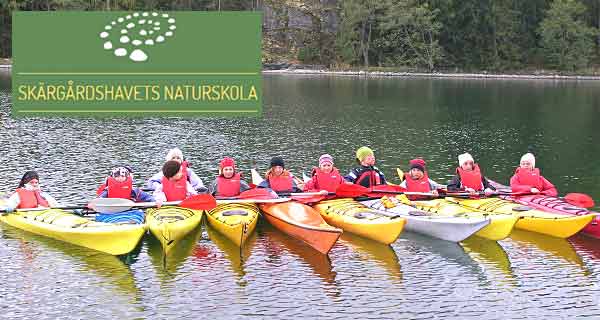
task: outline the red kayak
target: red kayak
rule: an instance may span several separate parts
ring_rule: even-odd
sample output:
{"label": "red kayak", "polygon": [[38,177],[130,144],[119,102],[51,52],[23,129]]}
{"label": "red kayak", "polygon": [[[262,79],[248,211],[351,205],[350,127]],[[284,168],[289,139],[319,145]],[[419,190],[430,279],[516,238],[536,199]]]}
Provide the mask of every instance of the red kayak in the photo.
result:
{"label": "red kayak", "polygon": [[342,230],[329,225],[324,221],[319,212],[309,206],[296,202],[283,202],[285,203],[265,204],[260,204],[259,206],[265,217],[271,224],[281,231],[304,242],[323,254],[327,254],[338,239],[342,233]]}
{"label": "red kayak", "polygon": [[560,198],[542,195],[524,195],[520,196],[514,196],[506,197],[513,201],[536,209],[548,212],[565,214],[570,215],[577,215],[596,214],[595,218],[580,232],[596,238],[600,238],[600,218],[599,213],[593,212],[581,207],[574,206],[565,201]]}

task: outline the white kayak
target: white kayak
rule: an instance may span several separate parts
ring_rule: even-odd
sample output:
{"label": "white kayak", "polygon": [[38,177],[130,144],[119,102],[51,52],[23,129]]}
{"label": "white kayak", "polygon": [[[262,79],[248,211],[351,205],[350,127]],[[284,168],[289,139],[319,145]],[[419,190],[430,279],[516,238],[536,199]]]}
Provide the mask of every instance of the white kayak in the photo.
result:
{"label": "white kayak", "polygon": [[371,200],[361,201],[362,204],[382,214],[388,215],[401,216],[407,220],[405,227],[406,230],[432,237],[453,242],[459,242],[471,236],[489,224],[490,220],[486,218],[445,217],[432,215],[429,213],[401,203],[397,203],[393,208],[386,208],[380,199]]}

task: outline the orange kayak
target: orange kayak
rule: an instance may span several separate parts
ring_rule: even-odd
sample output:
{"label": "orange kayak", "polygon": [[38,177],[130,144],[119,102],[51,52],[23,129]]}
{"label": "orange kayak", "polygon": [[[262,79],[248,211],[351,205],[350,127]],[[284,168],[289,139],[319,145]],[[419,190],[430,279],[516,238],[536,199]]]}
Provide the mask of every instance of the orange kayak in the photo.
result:
{"label": "orange kayak", "polygon": [[296,202],[283,202],[285,203],[261,204],[260,208],[263,213],[265,218],[276,228],[285,233],[304,242],[323,254],[327,254],[335,243],[342,233],[342,230],[329,225],[324,221],[319,212],[309,206]]}

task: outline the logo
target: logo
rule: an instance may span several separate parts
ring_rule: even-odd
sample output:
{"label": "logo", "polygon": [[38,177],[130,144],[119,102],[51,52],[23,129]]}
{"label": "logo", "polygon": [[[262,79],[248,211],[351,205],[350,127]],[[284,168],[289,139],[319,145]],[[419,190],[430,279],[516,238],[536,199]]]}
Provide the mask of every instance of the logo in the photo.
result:
{"label": "logo", "polygon": [[76,12],[72,11],[44,12],[14,11],[13,16],[13,38],[12,115],[16,117],[31,116],[76,116],[80,117],[149,116],[260,116],[262,111],[261,36],[262,12],[204,12],[200,11],[162,12]]}
{"label": "logo", "polygon": [[103,41],[103,48],[108,51],[112,52],[116,57],[123,57],[128,56],[131,61],[138,62],[145,62],[149,58],[147,52],[151,46],[164,44],[166,39],[173,37],[176,28],[175,19],[171,17],[167,13],[147,12],[140,13],[137,12],[117,18],[105,26],[103,31],[98,35]]}

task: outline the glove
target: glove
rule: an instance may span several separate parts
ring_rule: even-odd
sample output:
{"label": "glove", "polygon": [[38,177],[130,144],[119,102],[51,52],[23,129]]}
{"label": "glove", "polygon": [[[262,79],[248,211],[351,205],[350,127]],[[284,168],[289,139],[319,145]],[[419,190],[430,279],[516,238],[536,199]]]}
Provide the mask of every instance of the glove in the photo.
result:
{"label": "glove", "polygon": [[1,212],[2,211],[4,212],[0,213],[2,215],[6,215],[14,212],[15,210],[15,208],[11,207],[7,207],[3,208],[0,208]]}
{"label": "glove", "polygon": [[73,210],[74,213],[78,215],[83,216],[84,214],[84,213],[83,209],[77,209]]}

